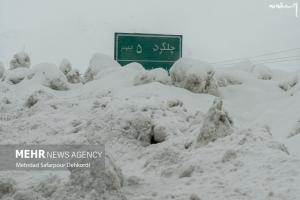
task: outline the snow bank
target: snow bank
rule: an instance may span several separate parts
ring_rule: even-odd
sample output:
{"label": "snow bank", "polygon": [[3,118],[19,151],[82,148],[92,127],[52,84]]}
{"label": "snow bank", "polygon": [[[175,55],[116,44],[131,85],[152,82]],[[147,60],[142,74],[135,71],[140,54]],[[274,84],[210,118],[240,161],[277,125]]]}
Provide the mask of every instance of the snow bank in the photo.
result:
{"label": "snow bank", "polygon": [[[191,152],[185,155],[177,167],[170,165],[170,169],[186,169],[186,171],[192,170],[192,174],[186,173],[191,176],[183,177],[189,184],[183,191],[195,191],[204,199],[228,199],[260,199],[261,195],[265,199],[289,199],[291,200],[296,199],[299,194],[295,181],[299,175],[297,168],[299,165],[299,159],[289,155],[285,146],[279,143],[272,138],[272,134],[265,128],[247,128],[239,130],[234,130],[231,134],[227,136],[200,148],[193,149]],[[289,177],[294,181],[287,181],[283,188],[282,182]],[[220,186],[220,193],[214,193],[215,188]],[[170,188],[174,187],[179,182],[175,182]],[[211,195],[206,191],[212,191]],[[230,180],[230,184],[228,184],[227,180]],[[294,192],[286,192],[290,190]],[[187,166],[194,166],[193,168]]]}
{"label": "snow bank", "polygon": [[[28,70],[35,74],[30,80],[25,80],[16,86],[0,81],[0,109],[1,115],[0,140],[4,143],[39,143],[43,144],[68,143],[86,143],[94,144],[105,142],[105,150],[118,160],[106,160],[106,169],[96,167],[89,170],[72,170],[64,172],[64,177],[51,177],[41,181],[42,176],[50,172],[11,172],[5,176],[13,177],[17,184],[4,181],[4,188],[0,179],[0,192],[3,200],[30,200],[34,199],[43,200],[61,199],[70,200],[119,200],[128,199],[132,200],[149,199],[189,199],[193,200],[204,199],[278,199],[293,200],[300,196],[299,185],[300,160],[294,155],[297,151],[299,134],[286,139],[286,133],[298,134],[299,93],[292,97],[281,91],[276,80],[264,81],[257,80],[253,73],[240,70],[216,71],[215,78],[219,81],[222,77],[224,85],[243,83],[232,87],[220,88],[226,106],[235,119],[234,128],[231,118],[223,107],[222,100],[216,99],[213,105],[209,108],[214,97],[207,94],[196,94],[180,87],[155,83],[133,86],[137,77],[146,71],[137,63],[117,68],[109,72],[104,70],[96,75],[99,79],[77,87],[71,91],[54,92],[40,85],[56,77],[62,77],[67,85],[66,76],[55,66],[47,64],[45,70],[32,70],[21,68],[6,71]],[[289,144],[290,156],[284,145],[280,144],[276,140],[292,142],[297,147],[293,150]],[[268,124],[268,128],[259,129],[257,124]],[[123,167],[121,173],[118,166]],[[34,187],[32,182],[38,182]]]}
{"label": "snow bank", "polygon": [[218,86],[221,87],[225,87],[231,85],[239,85],[243,83],[242,78],[238,73],[237,70],[233,70],[229,71],[230,70],[224,71],[226,70],[217,70],[216,73],[216,81]]}
{"label": "snow bank", "polygon": [[73,194],[73,198],[77,197],[76,199],[81,196],[88,196],[93,192],[98,198],[105,199],[104,197],[109,193],[118,193],[123,185],[124,178],[122,172],[120,168],[116,166],[112,159],[106,153],[105,160],[105,169],[103,169],[104,166],[98,161],[92,161],[90,169],[72,168],[69,169],[71,173],[70,178],[70,184],[71,190],[75,193],[75,197]]}
{"label": "snow bank", "polygon": [[256,78],[264,80],[268,80],[272,79],[273,75],[272,76],[272,71],[266,66],[262,64],[255,64],[250,61],[251,60],[246,59],[241,61],[232,68],[252,73],[254,74]]}
{"label": "snow bank", "polygon": [[[186,126],[187,124],[185,120],[188,116],[187,110],[181,101],[171,98],[166,101],[156,100],[152,94],[149,98],[142,97],[140,92],[137,94],[132,93],[137,87],[129,87],[132,88],[131,92],[126,89],[122,91],[123,94],[118,94],[123,98],[107,98],[101,101],[97,101],[97,109],[101,108],[102,121],[105,121],[105,124],[109,124],[108,130],[112,129],[117,131],[115,134],[129,142],[142,147],[149,146],[153,144],[163,143],[167,141],[169,137],[174,137],[178,134],[181,134],[180,129]],[[151,87],[152,84],[146,84],[138,87],[142,91],[148,91],[147,86]],[[161,84],[154,83],[153,85],[161,86]],[[136,98],[128,98],[124,94],[132,97]],[[98,136],[92,138],[92,140],[96,140]],[[166,91],[170,91],[170,89],[166,87]]]}
{"label": "snow bank", "polygon": [[27,98],[25,102],[25,106],[29,108],[30,108],[40,101],[43,100],[41,101],[46,100],[48,100],[53,97],[52,96],[44,91],[45,90],[39,90],[34,92],[28,97]]}
{"label": "snow bank", "polygon": [[27,79],[31,79],[34,74],[34,73],[31,69],[23,68],[15,68],[17,69],[10,70],[6,70],[4,74],[2,79],[11,84],[17,84],[21,82],[22,80]]}
{"label": "snow bank", "polygon": [[72,69],[72,65],[68,59],[63,59],[61,62],[60,66],[59,67],[60,71],[62,71],[66,76]]}
{"label": "snow bank", "polygon": [[10,69],[23,68],[29,68],[31,64],[30,58],[28,54],[25,52],[20,52],[15,54],[10,62]]}
{"label": "snow bank", "polygon": [[189,200],[201,200],[201,198],[197,195],[193,193],[190,197]]}
{"label": "snow bank", "polygon": [[3,63],[0,61],[0,79],[1,79],[5,72],[5,68]]}
{"label": "snow bank", "polygon": [[135,62],[131,62],[133,63],[130,63],[122,67],[123,68],[136,71],[137,72],[141,73],[145,71],[144,67],[139,63]]}
{"label": "snow bank", "polygon": [[145,70],[141,64],[137,63],[131,63],[122,67],[114,68],[113,69],[109,68],[109,69],[99,72],[97,76],[96,75],[96,80],[97,82],[93,84],[100,85],[98,84],[102,85],[102,89],[105,88],[110,88],[110,89],[114,88],[118,90],[118,89],[122,87],[123,88],[129,86],[134,86],[134,83],[135,77],[144,72],[144,70]]}
{"label": "snow bank", "polygon": [[180,87],[181,87],[196,93],[208,93],[214,95],[218,95],[218,88],[215,79],[214,75],[215,73],[213,68],[210,64],[196,60],[187,58],[183,58],[174,63],[170,70],[171,79],[174,85]]}
{"label": "snow bank", "polygon": [[255,69],[254,67],[253,72],[255,74],[258,79],[267,80],[271,80],[272,78],[272,71],[266,66],[262,64],[258,64],[260,65],[255,65]]}
{"label": "snow bank", "polygon": [[34,192],[38,194],[39,194],[40,198],[55,199],[57,199],[57,197],[55,197],[55,193],[59,193],[59,192],[64,186],[64,184],[61,178],[56,175],[51,174],[49,175],[48,175],[37,183],[37,184],[32,187]]}
{"label": "snow bank", "polygon": [[287,137],[292,137],[296,135],[300,134],[300,120],[298,121],[297,122],[294,126],[290,132],[289,136]]}
{"label": "snow bank", "polygon": [[165,84],[170,84],[170,78],[166,70],[162,69],[156,69],[148,71],[144,69],[144,68],[141,64],[136,62],[132,62],[124,66],[111,68],[109,67],[99,72],[94,78],[96,82],[88,84],[88,87],[95,87],[95,85],[100,85],[104,88],[117,89],[117,91],[120,87],[135,86],[155,82],[159,82]]}
{"label": "snow bank", "polygon": [[298,80],[299,82],[299,77],[297,75],[293,75],[295,76],[292,76],[288,78],[280,83],[279,82],[279,86],[282,90],[287,91],[294,87],[296,84],[297,86]]}
{"label": "snow bank", "polygon": [[[66,76],[59,70],[55,64],[49,63],[43,63],[35,66],[31,69],[26,68],[22,67],[17,68],[8,70],[4,73],[3,80],[4,80],[11,84],[17,84],[21,82],[22,80],[27,79],[31,79],[34,81],[36,81],[45,86],[55,90],[66,90],[68,89],[68,85]],[[75,77],[71,77],[69,78],[74,78],[76,81],[76,75],[75,73]]]}
{"label": "snow bank", "polygon": [[171,80],[169,76],[167,71],[165,69],[161,68],[155,68],[157,69],[148,70],[144,70],[144,72],[136,76],[134,81],[134,85],[139,85],[148,83],[153,82],[159,82],[164,84],[168,84],[171,83]]}
{"label": "snow bank", "polygon": [[65,76],[57,67],[55,64],[49,63],[43,63],[41,64],[35,65],[33,69],[35,74],[33,78],[33,80],[38,82],[41,84],[54,90],[67,90],[69,89],[66,77]]}
{"label": "snow bank", "polygon": [[0,180],[0,199],[7,197],[13,194],[16,190],[16,183],[13,179],[9,178],[1,177]]}
{"label": "snow bank", "polygon": [[292,96],[297,95],[295,94],[299,94],[300,90],[300,84],[297,84],[296,86],[291,89],[290,94]]}
{"label": "snow bank", "polygon": [[69,83],[79,83],[81,82],[81,78],[80,75],[79,70],[75,69],[72,68],[72,65],[68,59],[63,59],[59,67],[60,71],[66,76]]}
{"label": "snow bank", "polygon": [[243,59],[245,60],[242,60],[236,64],[231,68],[236,69],[248,72],[253,72],[254,68],[255,68],[255,64],[253,63],[248,59]]}
{"label": "snow bank", "polygon": [[197,139],[197,143],[201,145],[205,145],[209,143],[210,142],[212,142],[221,137],[224,137],[232,133],[233,127],[233,122],[231,118],[228,114],[224,109],[223,106],[223,102],[222,100],[218,98],[214,100],[213,104],[206,114],[204,118],[203,124]]}
{"label": "snow bank", "polygon": [[87,70],[84,74],[84,82],[88,82],[94,80],[99,73],[103,73],[103,72],[112,70],[117,68],[121,66],[114,60],[110,57],[106,55],[98,53],[95,53],[92,57],[89,63],[89,65]]}
{"label": "snow bank", "polygon": [[81,81],[81,79],[79,71],[77,69],[73,69],[69,71],[66,75],[67,79],[69,83],[80,83]]}
{"label": "snow bank", "polygon": [[151,118],[141,113],[137,113],[127,119],[123,124],[122,130],[123,134],[132,139],[136,139],[140,141],[145,145],[149,145],[151,141],[151,136],[153,135],[152,130],[153,132],[153,126],[154,126],[152,121]]}
{"label": "snow bank", "polygon": [[127,118],[125,122],[123,122],[122,127],[122,133],[127,137],[132,139],[136,139],[140,141],[141,141],[142,145],[146,146],[152,144],[160,143],[166,140],[168,134],[167,131],[166,127],[154,121],[152,118],[141,112],[137,112],[132,115],[132,116]]}
{"label": "snow bank", "polygon": [[47,200],[45,199],[37,194],[37,193],[34,192],[29,190],[18,190],[13,197],[13,200],[34,200],[32,199]]}
{"label": "snow bank", "polygon": [[131,83],[133,83],[133,86],[136,78],[137,77],[144,73],[145,71],[144,67],[139,63],[133,62],[134,63],[130,63],[122,67],[121,70],[117,70],[115,74],[119,74],[119,73],[123,74],[123,77],[118,77],[121,78],[127,79]]}
{"label": "snow bank", "polygon": [[[72,200],[76,199],[81,200],[122,200],[126,199],[122,193],[121,189],[124,183],[124,179],[123,174],[120,168],[116,166],[116,165],[109,155],[105,154],[105,167],[103,161],[97,160],[88,160],[91,164],[91,168],[68,168],[70,173],[60,176],[49,174],[44,177],[39,177],[38,182],[30,182],[26,188],[16,190],[14,185],[5,183],[3,191],[7,194],[15,199],[22,200],[31,200],[35,199],[42,200],[63,199],[68,200]],[[84,163],[88,161],[84,159],[80,161]],[[0,188],[1,186],[1,179],[0,181]],[[1,194],[1,187],[0,189],[0,196]]]}

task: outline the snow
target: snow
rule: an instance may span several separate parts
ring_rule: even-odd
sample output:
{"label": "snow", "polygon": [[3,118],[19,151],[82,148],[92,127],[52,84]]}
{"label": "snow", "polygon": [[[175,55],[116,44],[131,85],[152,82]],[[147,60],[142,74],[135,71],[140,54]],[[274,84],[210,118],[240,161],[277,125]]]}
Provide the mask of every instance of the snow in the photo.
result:
{"label": "snow", "polygon": [[114,60],[108,56],[103,54],[97,53],[95,53],[90,60],[89,65],[85,73],[84,74],[84,82],[92,81],[92,80],[96,79],[97,74],[98,76],[102,74],[100,73],[108,73],[106,72],[117,68],[121,66]]}
{"label": "snow", "polygon": [[69,87],[68,86],[67,79],[64,74],[60,71],[56,65],[51,63],[42,63],[33,67],[34,72],[35,74],[33,78],[33,81],[39,82],[41,84],[47,87],[51,88],[55,90],[68,90]]}
{"label": "snow", "polygon": [[80,83],[81,81],[80,73],[77,69],[73,69],[69,71],[66,75],[68,82],[73,83]]}
{"label": "snow", "polygon": [[15,187],[16,185],[15,181],[13,179],[6,177],[1,177],[0,180],[0,198],[2,198],[7,195],[11,193],[14,193],[16,189]]}
{"label": "snow", "polygon": [[289,77],[286,80],[282,81],[279,85],[279,87],[285,91],[287,91],[294,87],[298,82],[299,79],[297,75],[293,75]]}
{"label": "snow", "polygon": [[216,77],[217,85],[220,87],[225,87],[231,85],[238,85],[243,83],[243,77],[246,77],[247,79],[247,75],[245,76],[242,75],[246,73],[244,73],[240,71],[236,70],[232,70],[231,72],[228,72],[228,70],[223,70],[219,69],[216,73]]}
{"label": "snow", "polygon": [[152,82],[159,82],[165,84],[170,84],[171,82],[171,80],[169,76],[167,71],[165,69],[161,68],[154,68],[156,69],[148,70],[143,70],[143,73],[140,74],[136,76],[134,85],[135,84],[136,85],[144,84]]}
{"label": "snow", "polygon": [[[106,168],[102,169],[96,167],[86,171],[0,171],[0,194],[3,200],[19,199],[33,199],[50,200],[54,199],[115,200],[127,199],[134,200],[149,199],[153,200],[214,199],[218,200],[263,199],[294,200],[299,199],[300,170],[299,127],[300,100],[299,83],[292,85],[296,72],[282,72],[270,69],[271,79],[257,76],[264,74],[251,68],[252,64],[247,63],[233,68],[215,68],[200,61],[191,59],[183,59],[174,65],[170,71],[170,76],[160,69],[147,71],[137,62],[121,67],[108,57],[96,54],[90,63],[87,77],[91,78],[84,84],[71,84],[63,72],[54,64],[42,63],[30,69],[24,68],[6,70],[4,81],[0,81],[0,144],[105,144]],[[218,98],[202,86],[209,82],[218,84]],[[186,86],[191,80],[204,80],[194,87]],[[288,80],[287,91],[278,86]]]}
{"label": "snow", "polygon": [[0,60],[0,77],[1,79],[4,74],[5,70],[5,69],[4,65]]}
{"label": "snow", "polygon": [[241,61],[232,68],[234,69],[241,70],[247,72],[253,73],[254,74],[256,78],[264,80],[268,80],[272,79],[272,75],[273,76],[271,71],[268,67],[263,64],[256,64],[251,62],[250,60],[246,59]]}
{"label": "snow", "polygon": [[204,118],[203,124],[200,130],[200,132],[197,139],[197,143],[204,145],[214,141],[218,138],[227,136],[227,135],[231,134],[233,126],[233,121],[226,111],[224,110],[223,106],[223,102],[222,100],[218,98],[214,100],[213,104],[206,114]]}
{"label": "snow", "polygon": [[259,79],[265,80],[269,80],[272,79],[272,73],[270,69],[266,66],[262,64],[258,65],[257,64],[253,70],[253,73],[257,75],[255,76]]}
{"label": "snow", "polygon": [[59,67],[60,71],[62,71],[66,76],[72,69],[72,65],[68,59],[63,59],[61,62],[60,66]]}
{"label": "snow", "polygon": [[31,63],[29,55],[25,52],[20,52],[15,54],[10,62],[10,69],[23,68],[21,67],[28,68],[31,66]]}
{"label": "snow", "polygon": [[292,129],[289,135],[289,137],[292,137],[298,134],[300,134],[300,119],[299,122],[298,120]]}
{"label": "snow", "polygon": [[215,80],[214,73],[215,73],[213,67],[209,64],[204,62],[189,58],[182,58],[177,61],[173,65],[170,70],[170,73],[172,81],[176,86],[184,88],[193,92],[200,93],[207,93],[212,94],[217,96],[218,94],[218,88]]}
{"label": "snow", "polygon": [[11,84],[17,84],[21,82],[22,81],[27,78],[27,79],[31,79],[33,75],[32,71],[31,69],[23,68],[15,68],[17,69],[10,70],[6,70],[2,78],[5,81]]}
{"label": "snow", "polygon": [[236,69],[248,72],[252,72],[254,70],[255,66],[254,62],[253,64],[249,59],[245,59],[243,60],[242,60],[238,63],[233,66],[234,69]]}
{"label": "snow", "polygon": [[[74,198],[78,199],[84,196],[92,195],[96,197],[102,197],[106,195],[111,192],[118,192],[121,188],[123,184],[123,176],[122,172],[119,167],[116,166],[110,157],[106,154],[105,161],[105,169],[102,168],[100,163],[95,163],[100,161],[94,161],[90,170],[82,169],[70,169],[71,174],[70,175],[70,182],[71,186],[67,186],[75,193],[72,196],[73,200]],[[69,195],[68,192],[65,198],[68,198]],[[60,194],[60,199],[64,197]],[[109,195],[113,196],[114,194]]]}

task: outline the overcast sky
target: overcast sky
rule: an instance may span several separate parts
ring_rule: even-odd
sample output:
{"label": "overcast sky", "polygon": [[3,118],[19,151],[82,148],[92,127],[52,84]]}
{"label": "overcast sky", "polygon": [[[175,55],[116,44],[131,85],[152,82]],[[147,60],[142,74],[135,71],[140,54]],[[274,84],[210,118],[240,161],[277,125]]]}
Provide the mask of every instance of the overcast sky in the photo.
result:
{"label": "overcast sky", "polygon": [[[33,64],[44,62],[53,62],[58,64],[62,58],[67,58],[80,70],[85,70],[91,55],[95,52],[105,53],[113,57],[114,38],[114,32],[131,32],[177,34],[183,34],[183,55],[210,62],[222,60],[253,56],[265,53],[300,47],[300,17],[296,18],[294,9],[270,9],[269,5],[281,2],[292,4],[298,2],[287,0],[278,1],[272,0],[183,0],[0,0],[0,59],[7,66],[12,55],[16,52],[24,50],[30,54]],[[273,64],[268,64],[272,67],[296,68],[300,69],[300,60]],[[274,55],[275,57],[300,56],[300,50]]]}

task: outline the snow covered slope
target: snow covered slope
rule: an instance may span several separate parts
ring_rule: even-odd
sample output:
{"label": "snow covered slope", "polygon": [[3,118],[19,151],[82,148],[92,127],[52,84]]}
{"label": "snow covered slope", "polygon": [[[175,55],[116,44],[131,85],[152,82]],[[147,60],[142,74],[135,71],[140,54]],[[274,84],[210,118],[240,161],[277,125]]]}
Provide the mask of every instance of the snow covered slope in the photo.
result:
{"label": "snow covered slope", "polygon": [[[94,80],[86,83],[71,84],[67,82],[52,64],[42,64],[34,68],[17,84],[7,81],[5,77],[0,83],[0,144],[96,144],[105,143],[108,164],[105,173],[116,182],[105,182],[105,192],[80,186],[80,181],[93,181],[93,177],[84,177],[72,172],[42,172],[0,172],[0,198],[6,199],[95,199],[162,200],[193,200],[228,199],[233,200],[254,199],[295,200],[300,198],[300,150],[299,146],[300,138],[300,88],[298,82],[286,90],[279,86],[292,78],[298,73],[286,73],[270,70],[272,78],[266,80],[257,75],[258,71],[249,71],[241,67],[218,69],[214,72],[214,78],[218,86],[218,97],[205,93],[195,93],[176,86],[171,82],[162,83],[153,78],[149,81],[136,85],[136,79],[146,72],[136,64],[131,64],[122,68],[114,66],[114,70],[107,70]],[[65,90],[59,90],[49,84],[43,84],[46,79],[54,84],[64,82]],[[202,143],[200,138],[210,138]],[[40,69],[46,71],[42,77]],[[51,72],[51,76],[44,75]],[[74,179],[78,175],[81,179]]]}

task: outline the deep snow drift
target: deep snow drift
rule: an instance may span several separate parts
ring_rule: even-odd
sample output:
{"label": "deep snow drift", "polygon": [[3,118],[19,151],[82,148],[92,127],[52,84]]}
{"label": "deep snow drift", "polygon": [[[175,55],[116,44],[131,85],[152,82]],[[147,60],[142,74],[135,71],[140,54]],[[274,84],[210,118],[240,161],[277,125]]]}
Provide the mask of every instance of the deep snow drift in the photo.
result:
{"label": "deep snow drift", "polygon": [[[186,58],[178,61],[170,71],[170,76],[162,69],[147,71],[137,62],[122,67],[106,55],[96,54],[91,59],[89,66],[82,79],[69,61],[65,60],[59,66],[49,63],[43,63],[32,67],[21,67],[6,69],[0,82],[0,144],[105,144],[106,162],[106,170],[95,168],[83,172],[79,170],[58,172],[18,171],[0,171],[0,199],[7,200],[57,199],[102,200],[172,200],[219,200],[265,199],[286,200],[295,200],[300,198],[300,150],[299,146],[300,138],[300,87],[298,81],[300,73],[289,73],[270,69],[265,66],[255,66],[248,60],[232,68],[215,69],[206,63]],[[26,56],[21,56],[21,62],[23,66]]]}

